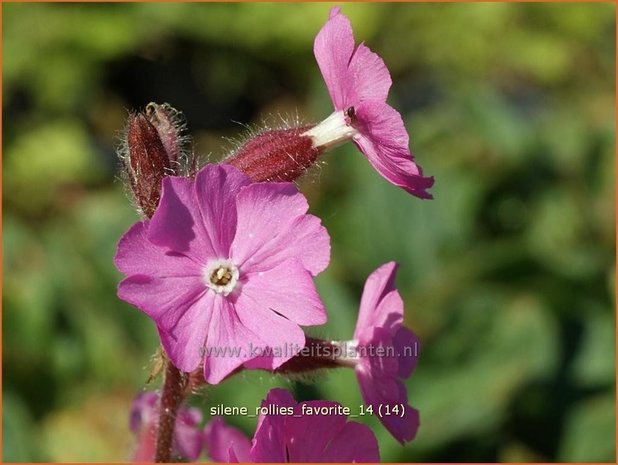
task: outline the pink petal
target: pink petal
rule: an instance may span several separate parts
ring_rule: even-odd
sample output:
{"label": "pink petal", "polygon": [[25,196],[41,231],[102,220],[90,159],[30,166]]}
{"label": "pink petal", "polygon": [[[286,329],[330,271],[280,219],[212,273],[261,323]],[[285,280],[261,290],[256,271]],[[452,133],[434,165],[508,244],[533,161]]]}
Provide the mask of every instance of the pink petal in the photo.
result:
{"label": "pink petal", "polygon": [[[266,397],[261,403],[261,407],[266,407],[269,405],[276,405],[282,407],[294,407],[298,404],[290,392],[285,389],[281,388],[273,388],[268,392]],[[258,419],[256,430],[260,428],[263,421],[268,417],[264,415],[260,415]]]}
{"label": "pink petal", "polygon": [[412,331],[402,325],[397,331],[393,339],[393,344],[397,353],[399,353],[398,361],[399,365],[397,374],[400,379],[408,379],[414,371],[416,367],[420,350],[420,342],[417,337]]}
{"label": "pink petal", "polygon": [[317,218],[305,214],[308,208],[307,199],[290,183],[263,183],[249,185],[241,190],[236,199],[238,219],[236,235],[232,244],[230,255],[244,273],[268,270],[289,259],[297,259],[308,269],[315,274],[322,270],[328,262],[330,253],[329,236]]}
{"label": "pink petal", "polygon": [[[404,412],[402,417],[395,415],[385,416],[380,419],[383,424],[392,435],[403,444],[414,439],[420,425],[420,419],[419,412],[408,404],[406,400],[400,404],[403,406]],[[407,399],[406,388],[402,383],[398,383],[400,391],[400,397]]]}
{"label": "pink petal", "polygon": [[[252,461],[257,463],[266,462],[277,463],[286,462],[286,432],[285,434],[287,416],[283,415],[260,415],[253,440],[253,445],[250,454]],[[261,404],[262,407],[267,407],[272,405],[280,407],[293,407],[298,405],[289,392],[283,389],[276,388],[270,390],[266,398]]]}
{"label": "pink petal", "polygon": [[365,363],[360,363],[355,370],[365,404],[373,407],[375,414],[381,405],[396,406],[403,406],[405,415],[401,418],[393,415],[389,416],[383,415],[379,419],[391,434],[402,444],[413,439],[419,426],[418,412],[408,405],[407,394],[405,386],[398,380],[394,377],[384,376],[383,378],[380,373],[376,373]]}
{"label": "pink petal", "polygon": [[350,463],[365,463],[370,462],[379,463],[380,459],[379,454],[379,447],[375,436],[369,427],[356,422],[348,422],[331,440],[321,455],[320,462],[327,462]]}
{"label": "pink petal", "polygon": [[176,428],[174,434],[174,446],[180,456],[194,462],[201,454],[203,447],[203,433],[198,426],[202,419],[201,411],[193,408],[182,407],[178,413],[176,423]]}
{"label": "pink petal", "polygon": [[314,54],[336,110],[342,110],[354,103],[354,82],[349,78],[348,65],[354,51],[354,38],[350,22],[347,17],[341,14],[338,8],[333,8],[329,19],[316,36],[314,43]]}
{"label": "pink petal", "polygon": [[398,266],[396,262],[389,262],[376,269],[366,280],[361,300],[359,314],[356,327],[353,338],[358,339],[361,332],[372,327],[374,319],[373,315],[380,302],[386,294],[395,289],[395,283],[396,273]]}
{"label": "pink petal", "polygon": [[[254,437],[251,458],[253,462],[373,462],[379,461],[377,441],[368,427],[357,423],[346,423],[347,419],[346,415],[302,415],[302,405],[297,404],[288,391],[281,389],[272,389],[261,406],[294,407],[294,415],[275,415],[260,416]],[[336,402],[322,401],[310,401],[303,403],[314,408],[337,406]]]}
{"label": "pink petal", "polygon": [[[137,434],[137,446],[134,456],[134,461],[146,462],[154,460],[157,426],[159,415],[159,394],[155,392],[146,392],[137,396],[132,405],[130,424],[131,430]],[[182,405],[178,413],[173,440],[173,454],[185,459],[194,460],[200,455],[202,448],[202,432],[198,425],[203,417],[200,410]]]}
{"label": "pink petal", "polygon": [[[260,357],[260,362],[248,365],[255,368],[275,369],[298,353],[305,346],[305,338],[304,333],[297,323],[276,312],[276,307],[268,306],[277,304],[268,304],[263,300],[259,300],[263,297],[269,298],[269,294],[261,293],[258,299],[244,289],[235,304],[235,308],[239,319],[243,326],[256,335],[253,342],[253,346],[260,349],[264,356]],[[283,298],[284,294],[278,294]]]}
{"label": "pink petal", "polygon": [[337,433],[344,428],[347,420],[346,415],[322,415],[316,416],[306,415],[302,415],[301,405],[306,404],[315,408],[336,406],[337,402],[321,401],[304,402],[295,408],[295,416],[286,419],[285,439],[289,456],[289,462],[324,462],[322,455],[328,444]]}
{"label": "pink petal", "polygon": [[254,357],[251,348],[265,345],[260,336],[248,329],[240,319],[234,305],[221,295],[215,295],[213,314],[205,344],[204,375],[207,382],[211,384],[217,384],[246,361]]}
{"label": "pink petal", "polygon": [[242,291],[238,298],[238,305],[253,309],[256,319],[261,318],[264,313],[274,312],[299,325],[318,325],[326,323],[327,317],[324,307],[315,287],[311,274],[295,260],[288,260],[267,271],[252,273],[248,276],[242,286]]}
{"label": "pink petal", "polygon": [[167,251],[163,248],[153,244],[147,239],[148,229],[148,222],[138,222],[120,240],[114,263],[121,272],[130,276],[118,285],[118,296],[148,314],[160,326],[167,329],[172,327],[195,299],[204,292],[204,286],[201,280],[201,269],[196,263],[184,255]]}
{"label": "pink petal", "polygon": [[198,263],[203,265],[211,258],[223,258],[218,256],[216,247],[205,228],[195,193],[194,181],[188,178],[176,177],[164,177],[162,184],[162,193],[160,203],[149,224],[148,239],[155,244],[173,251],[185,254]]}
{"label": "pink petal", "polygon": [[119,271],[128,276],[136,274],[145,274],[160,277],[173,277],[199,274],[199,266],[183,255],[171,253],[165,249],[153,244],[147,239],[149,221],[143,221],[135,224],[123,235],[119,242],[114,262]]}
{"label": "pink petal", "polygon": [[132,432],[136,433],[143,427],[155,422],[157,418],[157,405],[159,396],[157,392],[147,391],[137,395],[134,399],[131,406],[129,426]]}
{"label": "pink petal", "polygon": [[250,184],[250,179],[237,169],[229,165],[208,165],[198,173],[195,182],[195,188],[197,204],[201,213],[202,222],[212,241],[214,251],[219,258],[228,258],[229,251],[236,229],[236,202],[235,198],[241,187]]}
{"label": "pink petal", "polygon": [[213,314],[217,314],[220,309],[220,304],[216,305],[223,299],[211,292],[206,292],[203,296],[191,303],[174,326],[168,330],[158,326],[161,341],[167,355],[177,368],[183,371],[188,372],[195,370],[199,365],[203,357],[203,349]]}
{"label": "pink petal", "polygon": [[215,462],[227,463],[231,461],[230,453],[231,451],[236,462],[249,462],[249,451],[251,447],[250,440],[239,430],[226,424],[221,417],[215,417],[209,422],[204,431],[204,440],[208,455]]}
{"label": "pink petal", "polygon": [[314,54],[336,110],[343,110],[350,106],[355,106],[366,100],[372,100],[385,101],[392,82],[389,72],[382,59],[362,43],[355,50],[353,32],[349,19],[341,13],[339,8],[332,8],[329,19],[317,35],[314,44]]}
{"label": "pink petal", "polygon": [[392,83],[390,74],[382,58],[361,43],[354,52],[349,64],[348,77],[353,83],[354,95],[354,100],[349,104],[357,105],[366,100],[376,100],[381,102],[385,102]]}
{"label": "pink petal", "polygon": [[389,343],[391,343],[390,339],[401,326],[403,322],[404,304],[397,290],[395,289],[383,296],[377,307],[370,316],[371,327],[383,329],[389,336]]}
{"label": "pink petal", "polygon": [[184,427],[189,428],[193,428],[199,425],[202,420],[203,416],[201,410],[183,405],[177,414],[177,421]]}
{"label": "pink petal", "polygon": [[[320,218],[312,215],[303,215],[302,217],[298,217],[292,224],[285,235],[281,237],[277,246],[277,250],[272,250],[272,254],[269,258],[268,263],[270,267],[276,261],[284,259],[283,257],[294,255],[311,274],[315,276],[324,270],[328,266],[330,259],[330,237],[325,227],[322,226]],[[290,248],[294,248],[293,252]]]}
{"label": "pink petal", "polygon": [[157,426],[154,422],[145,426],[136,434],[136,444],[132,459],[133,462],[151,462],[155,459],[156,449]]}
{"label": "pink petal", "polygon": [[228,451],[229,458],[228,463],[235,463],[246,462],[249,460],[247,459],[240,460],[236,453],[235,454],[234,448],[235,447],[231,446]]}
{"label": "pink petal", "polygon": [[206,289],[200,276],[175,276],[159,278],[141,274],[129,276],[118,285],[118,297],[135,306],[152,318],[161,329],[169,331],[176,325],[178,321],[194,304],[205,293]]}
{"label": "pink petal", "polygon": [[[390,331],[381,327],[374,327],[372,331],[371,337],[367,344],[363,346],[366,352],[362,357],[361,364],[370,370],[375,380],[379,381],[389,378],[396,378],[399,369],[398,356],[393,345],[393,339]],[[382,393],[385,397],[396,396],[396,391],[385,392]],[[390,383],[386,383],[382,388],[387,389]]]}
{"label": "pink petal", "polygon": [[357,121],[355,125],[359,131],[358,135],[354,137],[354,141],[375,169],[387,180],[393,184],[420,198],[429,199],[433,197],[425,191],[435,183],[433,177],[424,177],[420,168],[415,163],[408,147],[409,137],[398,112],[385,103],[374,101],[367,101],[355,107]]}

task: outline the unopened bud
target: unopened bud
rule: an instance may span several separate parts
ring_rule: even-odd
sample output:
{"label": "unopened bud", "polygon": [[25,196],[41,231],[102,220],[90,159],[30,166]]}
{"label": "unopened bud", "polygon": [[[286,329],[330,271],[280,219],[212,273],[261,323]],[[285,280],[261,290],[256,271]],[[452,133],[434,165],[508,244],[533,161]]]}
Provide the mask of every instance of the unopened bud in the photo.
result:
{"label": "unopened bud", "polygon": [[124,169],[137,207],[145,216],[150,218],[154,213],[158,205],[161,192],[161,184],[163,177],[173,175],[180,175],[183,170],[180,162],[183,154],[183,146],[184,138],[182,134],[183,126],[180,113],[167,104],[159,105],[151,102],[146,108],[145,112],[129,116],[126,132],[126,139],[123,144],[120,155],[124,165]]}
{"label": "unopened bud", "polygon": [[252,138],[236,151],[226,162],[241,170],[255,182],[271,181],[272,182],[293,181],[305,172],[308,168],[314,164],[321,153],[320,149],[314,146],[312,139],[304,134],[311,126],[295,128],[268,130]]}
{"label": "unopened bud", "polygon": [[166,103],[161,105],[151,102],[146,106],[145,113],[147,119],[156,129],[159,135],[161,141],[167,153],[168,158],[172,167],[176,168],[179,164],[181,160],[184,140],[182,133],[184,129],[184,120],[181,113]]}
{"label": "unopened bud", "polygon": [[156,128],[151,124],[143,114],[129,116],[127,127],[127,144],[128,152],[125,157],[125,169],[135,201],[137,206],[146,217],[151,217],[157,206],[160,198],[161,182],[164,176],[172,173],[171,164]]}

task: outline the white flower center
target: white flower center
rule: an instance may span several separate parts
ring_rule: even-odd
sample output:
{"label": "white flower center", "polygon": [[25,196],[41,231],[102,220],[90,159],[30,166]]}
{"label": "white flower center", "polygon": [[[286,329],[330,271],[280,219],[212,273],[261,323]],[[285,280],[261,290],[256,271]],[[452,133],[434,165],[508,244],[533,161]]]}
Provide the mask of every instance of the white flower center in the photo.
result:
{"label": "white flower center", "polygon": [[312,138],[314,147],[319,147],[327,150],[333,147],[353,138],[358,132],[353,126],[349,124],[350,118],[354,116],[353,111],[346,110],[332,113],[328,118],[310,129],[301,135],[307,136]]}
{"label": "white flower center", "polygon": [[220,259],[209,261],[203,271],[203,278],[205,285],[216,292],[225,296],[229,295],[235,288],[238,282],[239,276],[239,269],[228,259]]}

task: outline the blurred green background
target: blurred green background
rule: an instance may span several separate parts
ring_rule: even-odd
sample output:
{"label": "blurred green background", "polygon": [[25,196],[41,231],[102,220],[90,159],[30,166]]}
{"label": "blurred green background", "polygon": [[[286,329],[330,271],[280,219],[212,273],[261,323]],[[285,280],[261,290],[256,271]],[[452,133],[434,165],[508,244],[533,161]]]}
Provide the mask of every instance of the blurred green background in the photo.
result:
{"label": "blurred green background", "polygon": [[[401,448],[374,419],[364,419],[376,431],[384,461],[615,461],[615,7],[611,4],[489,4],[345,4],[357,37],[383,56],[394,77],[390,103],[401,111],[411,135],[411,147],[426,173],[435,176],[434,201],[420,201],[384,182],[350,143],[330,153],[299,185],[332,235],[332,266],[317,279],[330,316],[328,325],[312,332],[331,338],[351,338],[364,278],[379,265],[393,259],[401,263],[398,285],[406,304],[406,323],[420,335],[423,345],[419,367],[408,383],[410,403],[420,410],[422,424],[416,440]],[[331,113],[331,104],[312,54],[313,38],[328,16],[329,4],[3,4],[3,461],[120,461],[130,458],[132,439],[128,431],[128,408],[135,393],[144,388],[157,339],[151,320],[115,297],[120,276],[111,263],[118,237],[137,219],[119,177],[115,151],[128,112],[151,102],[168,102],[185,113],[196,152],[214,162],[246,131],[240,124],[278,124],[280,114],[317,122]],[[337,400],[356,409],[361,400],[352,371],[341,371],[320,376],[311,383],[289,383],[262,373],[248,373],[191,401],[196,405],[256,405],[272,385],[289,386],[299,399],[320,398]],[[230,417],[228,421],[252,433],[256,420]]]}

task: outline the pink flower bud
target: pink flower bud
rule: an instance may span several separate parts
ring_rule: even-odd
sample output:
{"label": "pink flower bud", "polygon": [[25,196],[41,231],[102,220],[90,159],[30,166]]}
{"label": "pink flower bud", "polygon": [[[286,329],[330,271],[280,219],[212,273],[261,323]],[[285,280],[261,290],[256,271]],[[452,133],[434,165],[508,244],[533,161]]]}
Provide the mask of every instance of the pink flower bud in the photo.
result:
{"label": "pink flower bud", "polygon": [[315,147],[312,138],[304,134],[312,127],[310,126],[294,128],[269,130],[252,138],[236,151],[225,163],[235,166],[255,182],[271,181],[278,182],[293,181],[305,172],[307,168],[314,164],[322,151],[319,147]]}

